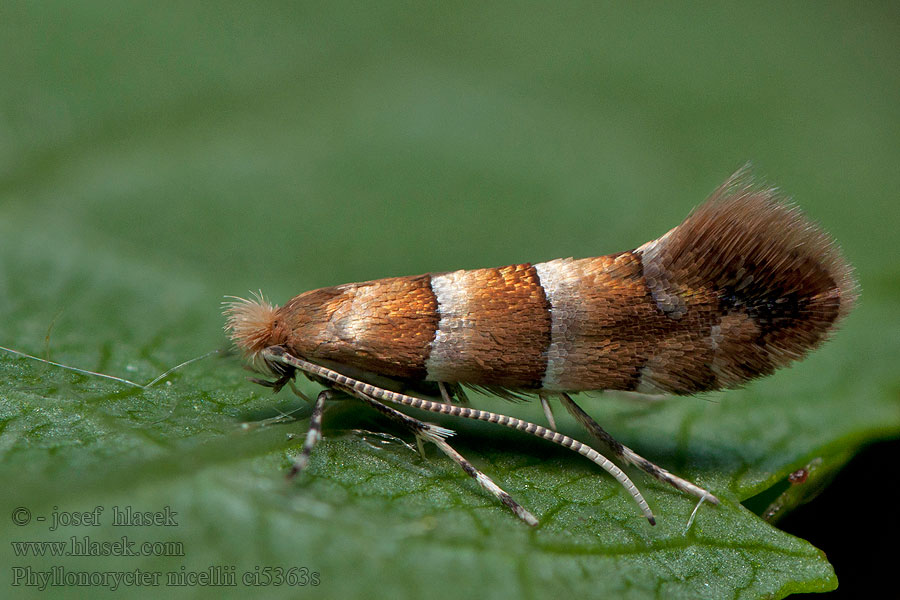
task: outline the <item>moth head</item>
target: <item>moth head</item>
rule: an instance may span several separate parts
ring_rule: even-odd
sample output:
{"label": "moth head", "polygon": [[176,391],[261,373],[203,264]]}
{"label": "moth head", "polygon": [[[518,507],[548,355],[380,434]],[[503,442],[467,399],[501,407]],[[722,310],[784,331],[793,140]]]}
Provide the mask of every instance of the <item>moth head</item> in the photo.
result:
{"label": "moth head", "polygon": [[236,346],[242,351],[249,365],[256,371],[262,373],[279,375],[283,374],[264,359],[261,352],[268,347],[282,344],[285,340],[284,328],[280,326],[279,308],[267,301],[261,292],[255,292],[250,299],[235,297],[224,303],[224,313],[227,318],[225,329]]}

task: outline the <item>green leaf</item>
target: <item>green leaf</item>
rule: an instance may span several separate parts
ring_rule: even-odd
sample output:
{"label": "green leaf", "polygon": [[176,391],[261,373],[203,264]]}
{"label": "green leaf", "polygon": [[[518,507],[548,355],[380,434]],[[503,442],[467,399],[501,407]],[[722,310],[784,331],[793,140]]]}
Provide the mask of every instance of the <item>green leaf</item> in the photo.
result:
{"label": "green leaf", "polygon": [[[887,19],[855,9],[844,14],[794,7],[782,14],[735,6],[725,11],[611,8],[604,14],[507,6],[260,6],[244,3],[11,3],[4,4],[0,35],[0,344],[57,362],[145,383],[176,364],[221,348],[148,389],[77,373],[7,353],[0,354],[0,477],[3,481],[4,589],[16,596],[41,594],[39,572],[52,572],[51,591],[83,596],[77,578],[112,589],[116,572],[145,574],[118,586],[118,593],[198,595],[256,591],[286,598],[306,593],[335,597],[772,597],[836,587],[834,570],[822,552],[757,517],[785,487],[788,474],[812,462],[833,473],[867,442],[900,435],[898,271],[893,256],[897,180],[896,71],[890,61],[854,59],[891,55],[896,39]],[[540,519],[538,528],[527,528],[434,448],[420,458],[408,435],[357,403],[337,403],[326,412],[324,436],[306,472],[291,484],[283,478],[306,432],[309,410],[301,400],[250,384],[222,334],[221,299],[260,288],[277,303],[311,288],[381,277],[608,253],[636,246],[666,231],[747,158],[841,241],[861,280],[862,301],[832,342],[797,366],[738,391],[647,403],[610,395],[581,397],[581,403],[605,428],[641,454],[715,492],[724,504],[701,506],[691,529],[685,528],[696,501],[629,469],[658,517],[651,528],[623,489],[592,463],[561,448],[498,427],[414,413],[458,431],[452,445]],[[73,542],[126,541],[174,556],[27,556],[21,542]],[[176,525],[114,526],[113,510],[174,511]],[[475,396],[474,405],[541,422],[540,407]],[[561,431],[588,440],[571,419],[559,419]],[[202,578],[235,577],[233,589]],[[97,526],[65,524],[99,514]],[[295,422],[263,424],[287,412]],[[836,38],[851,50],[834,54]]]}

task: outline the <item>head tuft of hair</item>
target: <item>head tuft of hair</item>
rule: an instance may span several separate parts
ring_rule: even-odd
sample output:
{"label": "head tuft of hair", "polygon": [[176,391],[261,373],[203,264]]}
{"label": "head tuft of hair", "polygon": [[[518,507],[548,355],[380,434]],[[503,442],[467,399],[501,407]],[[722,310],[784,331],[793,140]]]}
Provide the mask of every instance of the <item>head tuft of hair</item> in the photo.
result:
{"label": "head tuft of hair", "polygon": [[261,292],[252,293],[252,299],[247,299],[229,296],[230,300],[223,303],[224,308],[223,312],[227,318],[225,329],[229,334],[233,342],[241,349],[254,365],[257,361],[258,353],[271,344],[276,317],[277,307],[268,302]]}
{"label": "head tuft of hair", "polygon": [[[745,339],[747,356],[734,356],[734,372],[721,374],[723,383],[732,385],[800,358],[823,342],[852,308],[857,296],[857,285],[851,269],[833,240],[773,188],[758,186],[743,168],[716,190],[708,201],[693,211],[681,225],[642,248],[645,261],[650,261],[683,295],[698,289],[713,289],[719,299],[719,308],[725,314],[740,314],[754,322],[758,335]],[[758,356],[759,373],[749,365]]]}

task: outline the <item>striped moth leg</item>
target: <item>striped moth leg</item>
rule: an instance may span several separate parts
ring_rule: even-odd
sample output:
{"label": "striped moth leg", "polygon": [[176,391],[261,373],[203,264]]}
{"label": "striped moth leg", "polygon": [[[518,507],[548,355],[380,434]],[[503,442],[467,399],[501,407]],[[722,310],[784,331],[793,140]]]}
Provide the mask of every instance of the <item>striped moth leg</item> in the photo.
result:
{"label": "striped moth leg", "polygon": [[558,395],[563,405],[570,414],[594,437],[605,444],[615,455],[639,468],[660,481],[668,484],[683,492],[687,493],[714,504],[719,504],[719,500],[708,491],[671,473],[639,455],[629,448],[616,440],[565,393],[559,393]]}
{"label": "striped moth leg", "polygon": [[288,479],[292,479],[306,467],[314,447],[322,439],[322,420],[326,402],[334,397],[335,393],[333,390],[327,389],[320,392],[316,398],[310,418],[309,428],[300,454],[296,457],[290,470],[287,476]]}
{"label": "striped moth leg", "polygon": [[506,506],[518,517],[530,526],[536,526],[539,522],[532,514],[521,506],[489,477],[480,471],[446,442],[446,437],[453,435],[454,431],[420,421],[383,404],[370,395],[349,387],[337,386],[335,387],[363,401],[380,412],[408,426],[416,436],[417,441],[422,440],[433,443],[443,452],[454,461],[485,490],[490,493]]}
{"label": "striped moth leg", "polygon": [[346,376],[338,372],[293,356],[282,346],[270,346],[261,351],[261,358],[277,373],[290,372],[298,370],[314,378],[335,384],[336,389],[358,392],[357,396],[365,401],[382,401],[446,415],[490,422],[525,432],[560,445],[584,456],[608,472],[626,489],[651,525],[655,525],[655,519],[645,499],[629,477],[616,465],[588,445],[542,426],[509,416],[477,409],[427,400],[383,389]]}
{"label": "striped moth leg", "polygon": [[[322,418],[326,402],[337,397],[338,393],[356,398],[409,429],[415,436],[421,453],[422,448],[421,441],[434,443],[441,451],[452,459],[485,490],[490,493],[528,525],[536,526],[539,522],[531,513],[519,504],[488,476],[480,471],[446,442],[446,438],[454,434],[452,430],[418,420],[383,404],[370,395],[351,387],[332,383],[330,388],[319,393],[314,404],[309,427],[301,453],[297,456],[286,478],[291,479],[306,468],[314,446],[322,439]],[[291,370],[277,369],[276,373],[281,375],[279,389],[293,377],[293,365],[285,363]],[[277,387],[262,380],[260,383],[269,387]]]}

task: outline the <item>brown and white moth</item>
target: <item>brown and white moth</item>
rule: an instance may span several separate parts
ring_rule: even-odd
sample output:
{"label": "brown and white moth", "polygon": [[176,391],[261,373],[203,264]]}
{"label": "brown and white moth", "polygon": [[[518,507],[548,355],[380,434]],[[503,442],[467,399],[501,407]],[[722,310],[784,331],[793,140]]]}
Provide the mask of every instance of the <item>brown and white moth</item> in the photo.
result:
{"label": "brown and white moth", "polygon": [[[299,371],[327,387],[315,401],[306,442],[290,474],[303,470],[320,435],[325,401],[341,395],[355,397],[408,426],[419,440],[431,441],[528,524],[538,520],[446,443],[451,431],[410,417],[384,403],[498,423],[536,435],[579,452],[611,473],[629,491],[651,524],[654,514],[627,475],[590,446],[556,432],[549,401],[556,399],[618,458],[683,491],[717,504],[713,494],[660,468],[615,440],[571,399],[570,393],[594,390],[621,390],[655,394],[688,394],[735,387],[800,358],[823,342],[853,306],[857,288],[851,270],[831,238],[770,189],[756,186],[741,171],[727,181],[679,226],[636,249],[594,258],[566,258],[539,263],[381,279],[314,290],[298,295],[279,308],[259,296],[227,302],[227,331],[255,369],[276,377],[275,381],[256,381],[279,390]],[[544,407],[550,428],[465,406],[464,386],[501,395],[537,396]],[[441,397],[441,402],[396,392],[401,388]]]}

